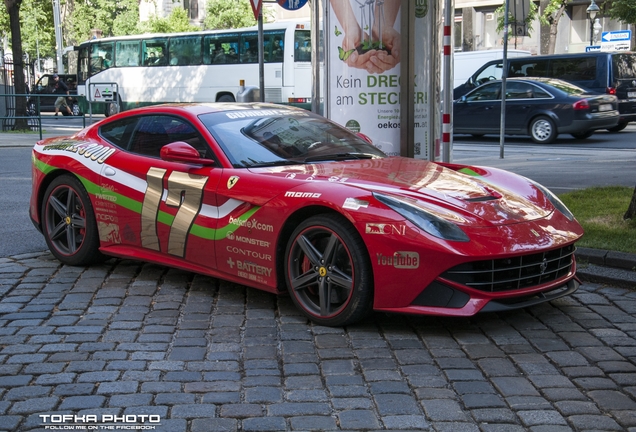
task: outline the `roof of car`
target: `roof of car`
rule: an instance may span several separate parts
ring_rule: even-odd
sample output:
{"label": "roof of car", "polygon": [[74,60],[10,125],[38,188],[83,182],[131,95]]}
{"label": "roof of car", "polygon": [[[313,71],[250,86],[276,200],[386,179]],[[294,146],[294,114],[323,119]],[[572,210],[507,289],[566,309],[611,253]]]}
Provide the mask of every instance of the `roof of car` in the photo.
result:
{"label": "roof of car", "polygon": [[252,103],[175,103],[155,105],[126,111],[122,114],[132,115],[153,112],[155,111],[160,112],[172,111],[174,112],[185,111],[194,115],[198,115],[217,112],[239,111],[243,110],[264,111],[264,115],[269,115],[265,111],[286,111],[290,112],[301,111],[308,112],[300,108],[290,106],[267,103],[250,102]]}

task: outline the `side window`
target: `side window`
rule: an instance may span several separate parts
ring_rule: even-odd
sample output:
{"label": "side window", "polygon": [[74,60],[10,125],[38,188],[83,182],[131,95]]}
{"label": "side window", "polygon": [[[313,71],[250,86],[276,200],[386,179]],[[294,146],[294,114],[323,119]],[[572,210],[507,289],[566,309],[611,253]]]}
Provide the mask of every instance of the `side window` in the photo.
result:
{"label": "side window", "polygon": [[264,62],[282,62],[284,57],[284,42],[285,30],[277,30],[265,32],[264,37]]}
{"label": "side window", "polygon": [[99,128],[99,135],[107,141],[116,146],[123,149],[127,149],[132,133],[139,118],[136,117],[119,120],[115,122],[109,123]]}
{"label": "side window", "polygon": [[515,99],[523,99],[534,98],[534,95],[536,87],[530,84],[519,82],[512,81],[507,83],[506,88],[506,100]]}
{"label": "side window", "polygon": [[494,79],[500,79],[502,75],[502,63],[498,62],[499,63],[494,63],[488,66],[476,75],[475,80],[475,85],[480,85]]}
{"label": "side window", "polygon": [[91,43],[90,64],[90,76],[101,71],[109,68],[113,66],[113,43]]}
{"label": "side window", "polygon": [[258,36],[256,32],[249,32],[241,34],[240,53],[240,63],[258,63]]}
{"label": "side window", "polygon": [[294,62],[307,62],[311,61],[311,44],[310,31],[306,30],[296,30],[294,36]]}
{"label": "side window", "polygon": [[550,77],[562,79],[568,81],[577,82],[595,80],[596,76],[596,57],[577,57],[579,58],[565,59],[556,59],[551,61],[551,72]]}
{"label": "side window", "polygon": [[209,152],[206,144],[194,128],[188,123],[175,117],[162,115],[141,117],[133,134],[129,149],[131,152],[146,156],[159,158],[161,149],[165,145],[177,141],[183,141],[191,145],[198,150],[202,157],[207,157]]}
{"label": "side window", "polygon": [[498,100],[500,95],[501,83],[492,83],[484,86],[472,92],[467,95],[467,101],[487,101]]}
{"label": "side window", "polygon": [[236,63],[240,60],[238,56],[239,50],[239,33],[225,33],[223,34],[204,36],[204,64],[229,64]]}
{"label": "side window", "polygon": [[120,41],[116,43],[116,58],[115,65],[120,67],[133,66],[139,66],[140,64],[139,52],[140,44],[139,40],[133,40],[129,41]]}
{"label": "side window", "polygon": [[168,65],[168,38],[156,38],[154,39],[144,40],[142,47],[144,65],[151,66],[164,66]]}
{"label": "side window", "polygon": [[169,65],[201,65],[201,36],[182,36],[180,37],[174,37],[170,38],[170,44],[169,48],[170,54],[170,58]]}

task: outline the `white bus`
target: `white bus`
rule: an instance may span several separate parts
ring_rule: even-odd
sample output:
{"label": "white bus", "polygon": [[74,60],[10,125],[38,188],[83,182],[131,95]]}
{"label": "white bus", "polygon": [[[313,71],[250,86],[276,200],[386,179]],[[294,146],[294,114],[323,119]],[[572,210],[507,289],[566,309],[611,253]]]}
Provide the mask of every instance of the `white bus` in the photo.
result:
{"label": "white bus", "polygon": [[[111,103],[102,104],[99,110],[108,116],[119,110],[167,102],[234,102],[239,88],[240,80],[244,80],[246,86],[259,86],[258,57],[258,34],[257,27],[240,29],[166,34],[151,34],[95,39],[82,43],[78,48],[78,95],[97,100],[90,92],[99,92],[100,83],[116,83]],[[311,43],[309,22],[290,22],[264,24],[264,98],[266,102],[302,105],[310,103],[312,83],[311,78]],[[93,113],[97,112],[93,103]]]}

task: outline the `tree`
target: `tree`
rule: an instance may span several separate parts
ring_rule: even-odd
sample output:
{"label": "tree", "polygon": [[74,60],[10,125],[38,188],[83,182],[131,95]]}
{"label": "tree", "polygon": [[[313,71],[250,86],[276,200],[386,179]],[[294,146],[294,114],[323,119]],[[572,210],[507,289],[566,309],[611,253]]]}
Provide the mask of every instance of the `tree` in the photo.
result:
{"label": "tree", "polygon": [[153,33],[167,33],[184,32],[200,30],[200,27],[190,24],[186,9],[179,7],[175,7],[171,12],[169,16],[165,18],[160,18],[153,15],[148,21],[141,23],[140,27],[143,31]]}
{"label": "tree", "polygon": [[635,187],[633,195],[631,199],[631,201],[628,207],[628,209],[623,217],[624,220],[632,219],[636,218],[636,187]]}
{"label": "tree", "polygon": [[[9,25],[11,33],[11,43],[13,55],[13,61],[14,85],[16,94],[26,94],[26,85],[24,71],[22,43],[20,20],[20,7],[23,0],[4,0],[9,19]],[[26,107],[26,97],[16,97],[16,119],[14,127],[15,130],[28,130],[28,123],[26,118],[18,118],[21,117],[26,117],[27,112]]]}
{"label": "tree", "polygon": [[[636,2],[633,0],[612,0],[607,11],[610,17],[636,26]],[[631,44],[632,48],[636,47],[636,31],[633,31]]]}
{"label": "tree", "polygon": [[65,44],[76,45],[90,37],[92,29],[100,29],[104,36],[126,35],[139,33],[138,25],[139,21],[139,0],[75,0],[67,2],[67,7],[71,11],[69,17],[65,22],[66,31]]}
{"label": "tree", "polygon": [[[204,20],[204,28],[213,30],[220,29],[228,29],[253,26],[257,24],[252,9],[248,0],[208,0],[206,7],[206,16]],[[270,17],[269,13],[263,8],[264,21],[267,21]]]}
{"label": "tree", "polygon": [[[540,15],[537,7],[532,0],[530,3],[530,10],[526,22],[529,31],[533,30],[529,24],[535,20],[538,16],[540,22],[549,27],[549,33],[548,54],[553,54],[555,50],[558,26],[559,22],[565,11],[566,7],[572,0],[548,0],[546,5]],[[504,5],[503,5],[495,11],[498,13],[498,22],[497,31],[502,32],[504,25]],[[619,0],[628,2],[634,0]]]}

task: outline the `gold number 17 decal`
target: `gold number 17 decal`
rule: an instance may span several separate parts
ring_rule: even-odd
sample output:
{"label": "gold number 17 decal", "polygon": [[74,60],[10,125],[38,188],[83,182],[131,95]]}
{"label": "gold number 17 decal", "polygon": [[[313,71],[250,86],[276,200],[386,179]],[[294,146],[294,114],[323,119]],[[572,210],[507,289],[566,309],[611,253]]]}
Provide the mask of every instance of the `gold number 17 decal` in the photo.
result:
{"label": "gold number 17 decal", "polygon": [[[168,243],[168,254],[184,257],[185,253],[186,239],[193,222],[200,210],[203,192],[208,177],[174,171],[169,175],[166,202],[168,206],[179,208],[170,228]],[[142,246],[153,250],[160,251],[160,245],[157,232],[158,216],[159,207],[163,193],[163,182],[166,170],[152,167],[147,171],[147,187],[142,206],[141,219],[141,240]]]}

